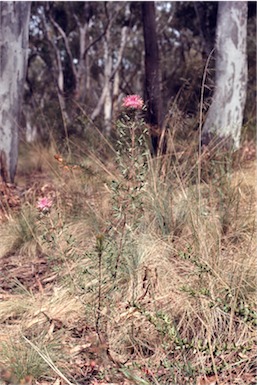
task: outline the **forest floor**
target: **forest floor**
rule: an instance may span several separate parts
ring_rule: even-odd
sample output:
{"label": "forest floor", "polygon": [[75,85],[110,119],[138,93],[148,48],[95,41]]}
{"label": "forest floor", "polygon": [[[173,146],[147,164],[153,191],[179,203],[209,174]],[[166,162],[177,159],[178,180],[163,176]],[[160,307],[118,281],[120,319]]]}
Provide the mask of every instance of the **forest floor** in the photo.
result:
{"label": "forest floor", "polygon": [[[99,153],[80,147],[73,159],[58,154],[54,147],[47,149],[38,145],[23,145],[15,185],[1,183],[0,189],[0,385],[45,385],[77,384],[142,385],[256,385],[256,350],[255,345],[257,320],[256,297],[256,149],[254,143],[243,145],[237,161],[228,165],[227,159],[213,155],[201,161],[201,184],[196,184],[199,177],[199,161],[192,145],[175,145],[171,154],[158,161],[149,159],[146,174],[134,184],[124,178],[116,163],[100,149]],[[46,197],[52,206],[44,211],[37,208],[38,200]]]}

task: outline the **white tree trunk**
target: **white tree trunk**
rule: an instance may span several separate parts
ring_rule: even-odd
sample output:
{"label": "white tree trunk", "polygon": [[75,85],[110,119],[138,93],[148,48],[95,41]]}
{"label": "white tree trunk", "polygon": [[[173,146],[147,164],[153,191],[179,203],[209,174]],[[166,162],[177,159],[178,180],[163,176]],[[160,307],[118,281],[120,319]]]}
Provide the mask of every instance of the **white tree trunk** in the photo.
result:
{"label": "white tree trunk", "polygon": [[215,89],[212,103],[210,108],[203,128],[202,139],[202,144],[207,145],[213,140],[223,141],[226,146],[235,150],[239,148],[241,131],[243,119],[243,113],[246,99],[247,83],[247,55],[246,48],[247,26],[247,1],[237,2],[231,2],[219,2],[216,38],[216,72]]}
{"label": "white tree trunk", "polygon": [[108,134],[110,132],[111,116],[112,107],[111,92],[111,87],[112,85],[110,81],[112,72],[112,62],[110,42],[110,30],[111,24],[106,32],[106,34],[103,45],[104,51],[104,84],[101,95],[99,99],[96,107],[91,115],[91,120],[95,120],[96,118],[101,112],[104,106],[104,112],[105,130]]}
{"label": "white tree trunk", "polygon": [[30,11],[30,2],[0,2],[0,172],[4,181],[14,181],[18,158],[18,148],[19,124],[23,95],[23,91],[26,74],[27,62],[28,36],[28,31]]}
{"label": "white tree trunk", "polygon": [[[129,28],[126,24],[122,27],[121,32],[121,36],[119,50],[116,51],[112,45],[111,36],[111,23],[107,29],[104,43],[104,60],[105,64],[104,71],[104,86],[100,97],[96,107],[91,115],[91,119],[94,120],[101,112],[103,108],[104,116],[105,131],[107,135],[110,135],[112,127],[113,103],[115,101],[117,93],[117,87],[119,83],[119,78],[117,74],[122,61],[124,51],[128,37]],[[130,6],[126,5],[125,14],[128,19],[130,12],[129,7]],[[116,63],[114,63],[113,58],[113,53],[117,53],[116,59]],[[116,87],[114,87],[114,81]]]}
{"label": "white tree trunk", "polygon": [[88,39],[88,30],[89,26],[88,23],[83,24],[85,25],[80,25],[79,28],[80,50],[80,56],[78,64],[78,66],[77,85],[76,83],[77,90],[76,92],[77,100],[84,103],[86,98],[87,92],[89,89],[87,82],[88,83],[89,76],[88,75],[88,61],[89,59],[87,54],[85,58],[84,55]]}

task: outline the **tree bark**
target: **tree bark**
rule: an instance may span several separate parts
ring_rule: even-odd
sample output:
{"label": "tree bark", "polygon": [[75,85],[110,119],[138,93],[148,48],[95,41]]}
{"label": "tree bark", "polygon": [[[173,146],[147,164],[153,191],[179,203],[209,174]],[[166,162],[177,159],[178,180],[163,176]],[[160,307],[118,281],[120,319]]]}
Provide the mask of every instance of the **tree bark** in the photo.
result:
{"label": "tree bark", "polygon": [[241,131],[243,120],[243,113],[245,105],[247,88],[247,55],[246,48],[247,26],[247,2],[219,2],[218,13],[216,37],[216,70],[215,89],[212,103],[207,115],[202,134],[202,145],[222,143],[226,148],[235,150],[239,148]]}
{"label": "tree bark", "polygon": [[142,10],[142,15],[144,36],[145,54],[145,101],[147,108],[147,115],[146,119],[152,130],[152,143],[153,151],[156,155],[158,149],[159,135],[162,122],[161,101],[160,79],[159,66],[159,54],[157,36],[155,12],[155,2],[141,2]]}
{"label": "tree bark", "polygon": [[19,125],[23,94],[24,85],[26,76],[27,60],[29,20],[31,2],[0,2],[0,170],[2,178],[6,182],[14,182],[18,158]]}
{"label": "tree bark", "polygon": [[[117,101],[117,88],[119,80],[118,73],[122,60],[128,36],[129,30],[128,26],[126,24],[122,27],[121,32],[120,45],[118,50],[113,48],[112,43],[111,28],[112,24],[110,23],[108,30],[107,28],[104,44],[104,60],[105,64],[104,71],[104,86],[100,97],[98,103],[91,116],[91,119],[94,120],[98,117],[101,112],[103,107],[104,113],[105,131],[108,136],[111,134],[112,124],[112,120],[115,104],[116,99]],[[116,62],[114,65],[113,54],[116,50],[117,54]],[[126,18],[129,18],[130,15],[128,7],[125,12]]]}

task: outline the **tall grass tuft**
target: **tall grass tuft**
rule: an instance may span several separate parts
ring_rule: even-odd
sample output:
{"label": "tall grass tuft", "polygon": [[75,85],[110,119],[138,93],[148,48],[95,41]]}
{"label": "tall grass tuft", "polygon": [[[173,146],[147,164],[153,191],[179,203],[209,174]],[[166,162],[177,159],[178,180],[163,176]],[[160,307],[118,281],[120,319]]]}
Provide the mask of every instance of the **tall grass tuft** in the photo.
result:
{"label": "tall grass tuft", "polygon": [[[53,194],[53,205],[47,213],[38,213],[35,200],[45,191],[39,188],[28,202],[23,202],[22,210],[0,228],[0,258],[21,253],[21,258],[36,256],[40,251],[48,263],[49,275],[39,278],[39,291],[5,293],[0,308],[1,317],[0,332],[7,324],[9,332],[17,336],[17,323],[22,326],[22,332],[27,337],[47,332],[50,339],[61,335],[58,350],[65,353],[66,361],[58,356],[53,371],[64,367],[68,378],[74,376],[74,363],[79,362],[78,354],[83,354],[97,366],[95,375],[99,379],[115,377],[110,368],[137,383],[158,384],[194,383],[199,376],[222,376],[224,372],[236,381],[236,368],[240,367],[240,373],[252,371],[255,333],[257,323],[255,238],[256,234],[256,170],[252,163],[245,167],[235,169],[231,159],[221,153],[205,155],[199,160],[196,135],[189,143],[184,137],[167,134],[166,153],[153,158],[148,149],[148,129],[137,114],[128,114],[117,127],[115,157],[106,150],[103,156],[83,144],[70,142],[71,152],[66,161],[64,153],[51,160],[47,178]],[[44,375],[45,368],[40,357],[35,358],[31,345],[27,345],[23,353],[19,353],[18,367],[11,369],[20,380],[29,373],[36,378]],[[14,351],[11,343],[6,342],[3,356],[11,364]]]}

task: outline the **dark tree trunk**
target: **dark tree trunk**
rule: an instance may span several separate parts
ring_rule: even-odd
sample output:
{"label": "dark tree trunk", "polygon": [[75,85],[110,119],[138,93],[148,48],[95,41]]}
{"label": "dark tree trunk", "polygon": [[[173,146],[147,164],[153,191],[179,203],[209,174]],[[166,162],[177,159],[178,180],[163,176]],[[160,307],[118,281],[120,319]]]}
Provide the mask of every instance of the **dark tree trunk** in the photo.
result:
{"label": "dark tree trunk", "polygon": [[145,101],[147,108],[146,122],[150,125],[152,142],[153,153],[156,154],[158,149],[162,120],[161,103],[160,77],[159,68],[159,56],[156,26],[155,11],[155,2],[142,2],[141,5],[144,36],[145,54]]}

